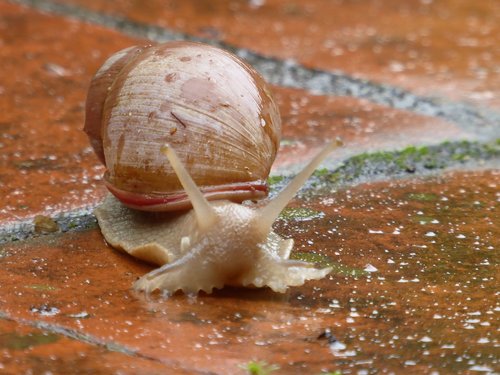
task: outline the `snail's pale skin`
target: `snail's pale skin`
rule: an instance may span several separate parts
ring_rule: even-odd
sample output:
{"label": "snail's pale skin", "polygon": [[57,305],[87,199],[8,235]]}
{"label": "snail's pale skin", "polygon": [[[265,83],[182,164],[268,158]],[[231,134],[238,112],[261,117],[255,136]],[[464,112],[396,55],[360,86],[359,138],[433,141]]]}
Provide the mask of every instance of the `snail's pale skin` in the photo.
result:
{"label": "snail's pale skin", "polygon": [[211,293],[214,288],[221,288],[225,285],[262,287],[267,286],[277,292],[285,292],[287,287],[302,285],[306,280],[321,279],[330,272],[331,268],[318,269],[311,263],[289,259],[293,244],[293,239],[284,239],[272,231],[272,225],[282,210],[336,144],[332,142],[319,153],[291,182],[281,193],[264,207],[255,208],[223,200],[208,202],[183,166],[173,149],[166,145],[163,150],[193,205],[193,209],[183,213],[154,214],[135,211],[125,207],[115,197],[109,196],[95,212],[106,240],[114,247],[125,251],[136,257],[162,266],[142,277],[135,283],[134,288],[149,293],[159,289],[166,295],[181,290],[186,293],[196,293],[200,291]]}

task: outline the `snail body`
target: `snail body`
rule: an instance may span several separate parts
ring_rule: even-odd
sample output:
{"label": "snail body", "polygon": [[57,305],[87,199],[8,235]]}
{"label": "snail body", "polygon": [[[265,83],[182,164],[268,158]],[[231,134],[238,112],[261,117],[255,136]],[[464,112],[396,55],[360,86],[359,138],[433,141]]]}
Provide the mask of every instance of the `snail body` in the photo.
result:
{"label": "snail body", "polygon": [[335,145],[330,142],[283,191],[266,206],[259,208],[249,207],[225,200],[207,201],[185,169],[173,149],[167,146],[163,149],[190,199],[194,209],[187,212],[166,216],[130,210],[110,195],[95,211],[102,232],[108,242],[114,247],[125,251],[136,257],[162,266],[140,278],[133,287],[148,293],[158,289],[167,294],[181,290],[187,293],[196,293],[201,290],[211,294],[213,288],[221,288],[225,285],[267,287],[277,292],[285,292],[288,286],[302,285],[306,280],[324,278],[332,268],[316,269],[312,263],[288,259],[294,243],[292,239],[284,239],[272,231],[272,224],[289,201]]}
{"label": "snail body", "polygon": [[[113,55],[98,72],[92,82],[87,101],[86,131],[97,154],[107,167],[105,181],[111,193],[95,211],[102,233],[109,244],[138,258],[161,266],[142,277],[134,285],[134,289],[149,292],[160,290],[167,295],[181,290],[187,293],[208,292],[225,285],[267,287],[282,293],[290,286],[302,285],[306,280],[322,278],[330,272],[330,268],[316,269],[314,264],[289,259],[293,244],[293,239],[284,239],[272,231],[272,225],[282,210],[319,164],[336,145],[330,142],[279,195],[264,206],[239,204],[244,200],[266,197],[267,191],[266,180],[277,150],[280,134],[279,113],[268,88],[260,76],[240,60],[224,51],[202,44],[178,42],[156,46],[132,47]],[[197,86],[186,94],[185,85],[194,79]],[[153,76],[162,81],[154,83]]]}

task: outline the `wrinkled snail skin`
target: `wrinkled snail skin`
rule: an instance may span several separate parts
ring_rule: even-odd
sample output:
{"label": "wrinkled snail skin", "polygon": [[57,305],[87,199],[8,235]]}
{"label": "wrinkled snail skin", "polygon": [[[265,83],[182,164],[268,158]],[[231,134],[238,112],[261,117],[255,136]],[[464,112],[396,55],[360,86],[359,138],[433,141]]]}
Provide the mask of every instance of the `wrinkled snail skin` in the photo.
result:
{"label": "wrinkled snail skin", "polygon": [[111,56],[98,71],[91,83],[86,104],[85,130],[98,157],[106,166],[105,183],[111,193],[95,211],[103,236],[110,245],[135,257],[160,266],[134,283],[134,289],[149,293],[159,289],[166,295],[181,290],[187,293],[208,292],[225,285],[261,287],[266,286],[277,292],[283,292],[290,286],[302,285],[307,280],[324,278],[331,268],[316,269],[313,264],[289,259],[294,240],[282,238],[272,231],[272,225],[282,210],[322,161],[337,145],[331,142],[303,169],[279,195],[265,205],[239,204],[245,200],[261,199],[267,196],[267,178],[279,146],[281,122],[278,110],[268,87],[259,74],[237,57],[217,48],[199,43],[173,42],[164,44],[129,47]]}
{"label": "wrinkled snail skin", "polygon": [[281,122],[278,109],[267,85],[256,71],[234,55],[209,45],[186,42],[173,42],[164,44],[130,47],[110,57],[98,71],[91,83],[87,97],[85,130],[96,153],[107,168],[105,179],[108,189],[123,203],[132,208],[149,211],[165,211],[189,208],[189,201],[174,173],[160,152],[161,145],[168,143],[173,146],[192,177],[208,199],[227,199],[237,202],[249,199],[260,199],[267,195],[267,178],[278,148],[281,131]]}

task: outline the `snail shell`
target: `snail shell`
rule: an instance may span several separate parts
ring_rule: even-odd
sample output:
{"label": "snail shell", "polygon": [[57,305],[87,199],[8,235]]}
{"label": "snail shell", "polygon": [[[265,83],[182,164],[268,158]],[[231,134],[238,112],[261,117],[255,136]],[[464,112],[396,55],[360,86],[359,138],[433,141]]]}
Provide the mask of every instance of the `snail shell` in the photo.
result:
{"label": "snail shell", "polygon": [[229,199],[236,202],[267,196],[267,178],[279,145],[281,122],[278,109],[267,85],[257,72],[237,57],[225,51],[205,44],[186,42],[172,42],[163,44],[131,47],[118,52],[109,58],[98,71],[93,79],[87,96],[85,130],[98,157],[106,166],[105,182],[109,190],[124,204],[132,208],[149,211],[165,211],[182,209],[190,207],[189,200],[174,172],[159,150],[166,142],[175,149],[182,163],[207,199]]}

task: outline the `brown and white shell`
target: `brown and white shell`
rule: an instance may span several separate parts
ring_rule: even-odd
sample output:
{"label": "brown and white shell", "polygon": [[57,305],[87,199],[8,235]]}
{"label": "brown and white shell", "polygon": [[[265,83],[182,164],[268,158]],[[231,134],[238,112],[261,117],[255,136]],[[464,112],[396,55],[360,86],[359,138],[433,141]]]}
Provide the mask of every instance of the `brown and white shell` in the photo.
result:
{"label": "brown and white shell", "polygon": [[[183,42],[175,42],[158,45],[136,46],[121,51],[110,57],[92,80],[87,99],[85,129],[98,156],[107,166],[105,182],[115,197],[109,196],[95,211],[102,232],[108,243],[138,258],[161,266],[138,279],[133,288],[150,293],[158,289],[167,295],[181,290],[187,293],[210,292],[225,285],[261,287],[266,286],[277,292],[284,292],[290,286],[301,285],[307,280],[324,278],[332,269],[328,267],[319,269],[313,264],[289,259],[294,240],[282,238],[272,230],[273,222],[319,164],[338,145],[330,143],[298,174],[282,192],[266,204],[243,205],[235,202],[264,197],[267,193],[266,180],[278,148],[280,136],[280,117],[268,86],[252,68],[230,53],[208,45]],[[174,212],[139,212],[144,211],[178,211]]]}
{"label": "brown and white shell", "polygon": [[163,44],[131,47],[118,52],[109,58],[97,72],[91,83],[86,104],[85,130],[96,153],[107,169],[105,179],[108,189],[123,203],[129,207],[149,211],[166,211],[188,208],[190,204],[186,194],[160,149],[166,142],[175,149],[181,161],[207,199],[227,199],[237,202],[267,196],[267,178],[279,146],[281,127],[279,112],[268,86],[256,71],[237,57],[221,49],[204,44],[187,42],[171,42]]}

